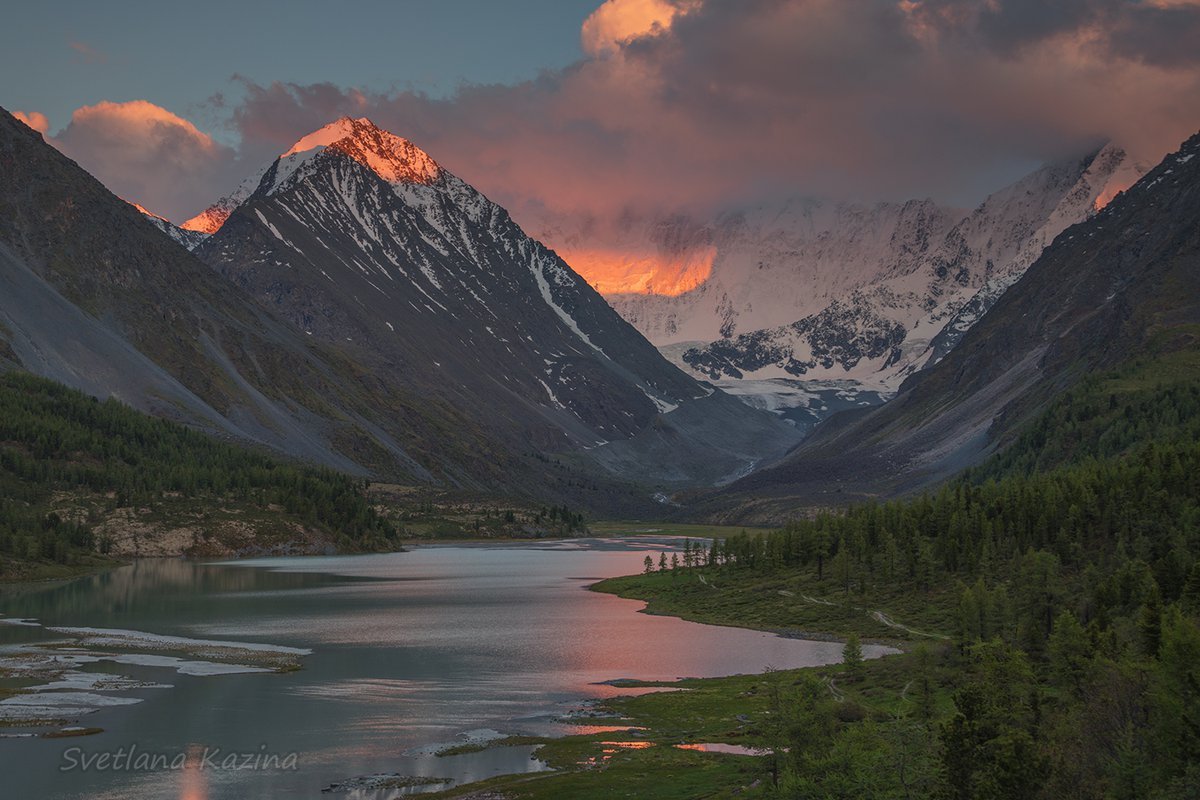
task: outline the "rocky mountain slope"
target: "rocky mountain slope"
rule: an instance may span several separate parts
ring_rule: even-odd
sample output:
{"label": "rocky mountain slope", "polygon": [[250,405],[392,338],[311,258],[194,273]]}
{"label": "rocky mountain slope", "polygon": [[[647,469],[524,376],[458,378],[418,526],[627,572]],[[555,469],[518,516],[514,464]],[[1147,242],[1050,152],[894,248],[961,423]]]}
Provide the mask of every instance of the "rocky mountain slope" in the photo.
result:
{"label": "rocky mountain slope", "polygon": [[[696,382],[670,364],[554,253],[526,235],[505,212],[410,142],[374,126],[369,120],[343,118],[305,137],[264,170],[254,191],[222,201],[230,214],[195,252],[204,260],[310,338],[347,354],[384,386],[396,385],[448,404],[518,452],[581,453],[581,460],[614,470],[623,478],[670,484],[712,482],[741,473],[762,458],[782,452],[795,438],[774,420]],[[716,436],[703,422],[711,414],[726,421]],[[674,455],[660,447],[663,430],[680,447]]]}
{"label": "rocky mountain slope", "polygon": [[443,425],[459,420],[463,440],[447,440],[467,451],[486,443],[472,440],[471,428],[450,409],[431,409],[429,403],[401,390],[386,393],[356,380],[359,370],[342,356],[311,341],[271,315],[172,240],[130,204],[125,203],[9,114],[0,112],[0,348],[9,363],[100,397],[114,396],[140,410],[179,420],[221,435],[263,444],[289,455],[359,473],[378,469],[425,480],[444,470],[435,456],[422,454],[419,437],[436,438]]}
{"label": "rocky mountain slope", "polygon": [[1137,358],[1196,346],[1200,336],[1200,142],[1199,134],[1093,217],[1063,231],[1024,274],[937,364],[907,380],[896,398],[878,409],[834,417],[778,464],[732,485],[726,494],[700,504],[718,516],[718,509],[734,508],[725,515],[749,519],[777,519],[804,507],[840,504],[853,497],[891,495],[926,486],[1001,449],[1018,427],[1053,397],[1088,373]]}
{"label": "rocky mountain slope", "polygon": [[187,229],[177,226],[165,218],[151,211],[136,203],[130,203],[154,226],[190,251],[194,249],[208,237],[206,233]]}
{"label": "rocky mountain slope", "polygon": [[[543,442],[498,434],[515,412],[501,401],[507,389],[493,385],[494,402],[457,403],[459,385],[443,375],[437,392],[401,369],[387,371],[385,362],[355,359],[368,349],[296,328],[184,249],[131,205],[121,200],[6,112],[0,115],[0,368],[19,367],[102,397],[114,396],[139,409],[184,422],[217,435],[261,444],[290,456],[360,474],[382,475],[398,480],[534,495],[579,507],[630,507],[649,500],[649,491],[606,475],[591,462],[576,465],[548,450],[575,436],[587,439],[582,422]],[[707,391],[665,363],[649,345],[642,344],[648,364],[588,364],[590,369],[629,376],[608,395],[602,383],[596,395],[595,430],[633,432],[627,416],[604,406],[626,402],[658,429],[665,426],[656,403],[681,403]],[[597,328],[582,327],[557,343],[567,381],[591,378],[585,367],[573,372],[575,349],[587,353],[586,330],[595,332],[594,343],[615,353],[638,345],[607,340]],[[743,439],[727,448],[731,471],[759,454]],[[541,389],[545,400],[530,403],[530,416],[568,417]],[[515,294],[496,310],[526,324]],[[364,255],[342,253],[353,263],[364,261]],[[579,325],[590,326],[593,319],[581,313]],[[456,357],[478,365],[469,352]],[[435,334],[452,336],[448,325]],[[523,347],[511,332],[513,349]]]}

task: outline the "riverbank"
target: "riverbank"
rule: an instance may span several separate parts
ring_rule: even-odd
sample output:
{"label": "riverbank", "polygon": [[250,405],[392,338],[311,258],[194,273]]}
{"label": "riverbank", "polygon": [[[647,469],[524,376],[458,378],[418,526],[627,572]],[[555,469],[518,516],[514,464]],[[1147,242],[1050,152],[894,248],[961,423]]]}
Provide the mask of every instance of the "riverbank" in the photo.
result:
{"label": "riverbank", "polygon": [[[571,798],[630,797],[648,800],[687,800],[714,797],[775,798],[774,778],[786,760],[790,739],[790,705],[807,691],[814,719],[823,719],[823,734],[837,747],[857,749],[893,741],[905,747],[896,736],[906,732],[919,742],[923,702],[932,720],[952,712],[948,673],[931,659],[902,654],[866,662],[854,677],[841,665],[718,678],[659,683],[626,682],[629,688],[658,687],[664,691],[607,700],[595,706],[595,716],[581,722],[611,726],[608,730],[543,741],[533,755],[556,771],[504,776],[423,796],[433,799],[564,800]],[[903,782],[903,758],[889,764],[883,759],[871,759],[881,771],[874,779],[881,786]],[[923,696],[915,687],[927,681]]]}
{"label": "riverbank", "polygon": [[[506,776],[429,795],[433,798],[528,800],[629,796],[654,800],[719,797],[778,798],[780,775],[789,771],[799,725],[814,729],[802,737],[845,760],[854,756],[854,772],[875,770],[869,781],[886,796],[886,786],[905,792],[932,781],[936,770],[932,725],[954,712],[951,697],[953,672],[947,665],[948,639],[933,626],[947,622],[934,601],[922,611],[911,601],[890,606],[913,612],[913,625],[869,604],[902,598],[880,593],[842,597],[824,590],[815,575],[766,580],[713,569],[682,569],[612,578],[590,585],[590,590],[646,601],[647,613],[724,626],[758,629],[789,637],[844,641],[851,633],[910,651],[865,662],[717,678],[659,683],[628,681],[615,684],[633,689],[659,688],[663,691],[610,699],[597,704],[593,720],[614,729],[543,741],[533,756],[554,768],[554,772]],[[863,775],[846,775],[848,788],[869,779]]]}
{"label": "riverbank", "polygon": [[0,591],[61,581],[68,581],[107,571],[122,566],[127,562],[105,556],[95,555],[82,557],[73,564],[63,564],[52,562],[34,562],[0,561]]}
{"label": "riverbank", "polygon": [[908,649],[918,642],[945,642],[955,627],[953,612],[957,599],[950,587],[938,587],[919,594],[905,588],[884,584],[845,591],[827,574],[819,578],[814,570],[796,570],[765,573],[714,568],[696,568],[652,572],[607,579],[592,585],[591,590],[646,602],[645,613],[675,616],[699,623],[748,628],[801,638],[842,641],[850,633],[865,641],[873,641]]}

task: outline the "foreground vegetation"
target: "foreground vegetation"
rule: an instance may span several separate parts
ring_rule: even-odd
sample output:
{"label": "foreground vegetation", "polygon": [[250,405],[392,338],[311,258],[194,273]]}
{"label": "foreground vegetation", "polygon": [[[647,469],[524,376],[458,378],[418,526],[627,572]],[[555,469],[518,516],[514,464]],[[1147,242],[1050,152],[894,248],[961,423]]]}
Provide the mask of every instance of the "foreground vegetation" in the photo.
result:
{"label": "foreground vegetation", "polygon": [[[1020,798],[1175,800],[1196,797],[1200,779],[1200,358],[1191,350],[1133,364],[1119,372],[1086,380],[1058,400],[997,458],[930,495],[900,502],[861,506],[796,522],[779,531],[729,535],[670,562],[649,560],[644,574],[602,582],[594,588],[648,601],[650,610],[707,622],[848,638],[846,664],[838,667],[679,684],[691,691],[618,700],[609,704],[656,746],[643,749],[605,746],[608,737],[576,737],[544,747],[547,760],[567,771],[550,777],[496,782],[506,797],[517,797]],[[691,741],[738,743],[771,749],[773,754],[753,757],[679,751],[666,745]],[[857,655],[859,636],[900,641],[909,652],[864,665]]]}
{"label": "foreground vegetation", "polygon": [[62,577],[111,564],[118,555],[154,554],[157,541],[173,531],[179,550],[196,555],[319,549],[366,550],[395,547],[396,527],[377,513],[365,495],[365,483],[333,471],[291,464],[253,450],[221,442],[183,426],[141,414],[114,400],[103,402],[50,381],[17,372],[0,373],[0,580]]}
{"label": "foreground vegetation", "polygon": [[[601,706],[612,716],[594,721],[626,729],[543,741],[536,755],[557,770],[552,773],[507,776],[441,793],[433,797],[500,797],[544,800],[622,797],[662,799],[741,797],[766,798],[779,796],[778,782],[801,763],[789,750],[801,735],[810,754],[827,747],[837,749],[828,766],[841,770],[849,760],[871,750],[871,759],[859,761],[852,774],[847,774],[842,797],[903,796],[906,784],[914,797],[931,787],[930,776],[936,774],[936,749],[931,748],[926,720],[947,714],[953,706],[947,670],[929,653],[884,658],[863,664],[659,684],[630,683],[637,687],[660,686],[676,691],[612,699]],[[749,754],[706,752],[693,748],[716,743],[746,748]],[[892,794],[859,794],[867,772],[872,786]],[[520,739],[500,745],[526,745],[534,740]]]}

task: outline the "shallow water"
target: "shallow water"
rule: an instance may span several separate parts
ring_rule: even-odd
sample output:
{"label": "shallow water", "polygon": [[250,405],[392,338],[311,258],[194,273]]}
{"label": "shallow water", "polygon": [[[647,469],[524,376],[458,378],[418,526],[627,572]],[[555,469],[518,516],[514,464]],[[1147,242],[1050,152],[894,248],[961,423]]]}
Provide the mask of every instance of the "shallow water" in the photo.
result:
{"label": "shallow water", "polygon": [[[63,585],[0,593],[0,616],[35,619],[44,626],[90,627],[310,649],[300,672],[190,675],[142,664],[99,662],[79,667],[172,686],[121,692],[141,703],[103,708],[77,723],[105,729],[102,734],[69,739],[0,739],[0,772],[5,778],[4,796],[47,798],[208,798],[331,797],[320,789],[357,776],[392,773],[474,780],[494,774],[542,768],[527,748],[503,748],[447,758],[433,756],[437,745],[496,734],[562,734],[572,729],[558,720],[587,700],[630,692],[599,683],[622,678],[658,680],[752,672],[837,662],[840,644],[806,641],[637,613],[643,604],[584,590],[600,578],[640,571],[644,555],[680,545],[677,540],[646,538],[528,544],[427,546],[403,554],[275,559],[210,565],[176,561],[147,561]],[[131,769],[129,755],[120,767],[81,769],[83,756],[120,752],[162,755],[158,766],[191,751],[195,766],[204,748],[221,750],[203,769]],[[0,624],[0,647],[57,637],[44,627]],[[332,796],[386,799],[416,790],[392,789]],[[239,770],[220,763],[229,753],[260,756]],[[277,758],[268,769],[250,769],[272,754]],[[276,768],[292,753],[295,769]],[[882,650],[864,646],[868,657]]]}

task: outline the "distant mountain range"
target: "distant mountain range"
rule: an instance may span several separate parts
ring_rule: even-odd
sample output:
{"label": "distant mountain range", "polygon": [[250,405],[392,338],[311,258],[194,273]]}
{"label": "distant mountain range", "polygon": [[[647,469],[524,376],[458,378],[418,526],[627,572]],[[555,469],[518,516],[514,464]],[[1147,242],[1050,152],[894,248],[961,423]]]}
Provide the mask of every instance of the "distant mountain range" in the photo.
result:
{"label": "distant mountain range", "polygon": [[1190,346],[1197,320],[1197,138],[1121,194],[1143,170],[1115,146],[1038,170],[966,214],[925,201],[864,207],[809,200],[724,217],[708,227],[677,220],[650,226],[685,264],[699,248],[712,256],[710,276],[674,297],[637,295],[611,298],[628,322],[554,252],[526,234],[507,213],[412,143],[361,119],[342,118],[306,136],[183,227],[121,200],[8,114],[0,114],[0,368],[18,367],[210,432],[374,479],[519,495],[621,514],[681,513],[733,520],[777,521],[799,509],[926,487],[1001,448],[1020,424],[1081,375],[1153,348]]}
{"label": "distant mountain range", "polygon": [[1198,134],[1099,212],[1060,233],[1043,253],[936,364],[906,380],[895,399],[876,409],[835,416],[785,458],[697,503],[704,513],[726,520],[780,521],[802,508],[843,504],[855,499],[895,495],[928,487],[1002,449],[1041,408],[1084,377],[1138,359],[1169,361],[1183,354],[1200,352],[1200,138]]}
{"label": "distant mountain range", "polygon": [[678,294],[607,294],[609,302],[677,364],[758,406],[775,410],[806,427],[837,409],[830,398],[876,402],[894,392],[908,375],[940,359],[1066,227],[1086,219],[1147,171],[1113,144],[1084,157],[1047,165],[988,198],[972,211],[964,212],[924,200],[866,206],[807,198],[725,215],[708,224],[678,218],[631,227],[630,236],[669,261],[686,262],[690,253],[710,252],[711,276],[689,291]]}

